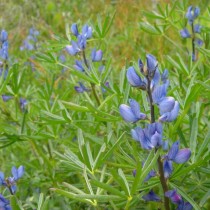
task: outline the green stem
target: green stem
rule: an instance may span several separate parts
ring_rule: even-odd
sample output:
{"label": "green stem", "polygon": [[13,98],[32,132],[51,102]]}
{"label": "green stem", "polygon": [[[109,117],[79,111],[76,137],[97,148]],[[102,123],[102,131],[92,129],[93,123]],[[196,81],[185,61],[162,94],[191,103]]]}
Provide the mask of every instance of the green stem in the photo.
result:
{"label": "green stem", "polygon": [[[93,83],[89,83],[91,84],[91,88],[94,96],[99,107],[101,103],[100,104],[100,100],[98,96],[95,88],[95,84]],[[86,57],[84,49],[82,52],[83,59],[85,64],[88,69],[89,67]]]}
{"label": "green stem", "polygon": [[[165,179],[164,174],[163,164],[161,160],[161,158],[159,155],[158,159],[157,164],[158,162],[158,169],[160,177],[159,177],[164,194],[164,204],[165,210],[170,210],[169,199],[169,198],[165,196],[165,192],[169,191],[168,190],[167,180]],[[147,82],[148,86],[147,87],[147,91],[149,99],[150,106],[151,122],[151,123],[155,123],[155,114],[153,101],[152,96],[151,87],[150,89],[151,84],[151,80],[147,74],[146,79],[147,77]]]}
{"label": "green stem", "polygon": [[[193,21],[191,26],[192,34],[192,61],[196,61],[196,55],[195,52],[196,54],[195,49],[195,36],[194,29],[194,25]],[[194,60],[193,58],[194,55]]]}

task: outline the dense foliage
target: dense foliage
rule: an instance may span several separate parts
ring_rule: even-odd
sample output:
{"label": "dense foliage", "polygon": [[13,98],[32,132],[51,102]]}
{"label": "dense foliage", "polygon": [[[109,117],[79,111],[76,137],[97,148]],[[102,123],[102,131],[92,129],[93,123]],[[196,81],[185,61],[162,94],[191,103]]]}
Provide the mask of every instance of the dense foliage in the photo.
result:
{"label": "dense foliage", "polygon": [[209,1],[171,1],[132,1],[70,1],[20,1],[8,0],[0,3],[1,12],[0,25],[0,93],[2,97],[0,101],[0,151],[1,155],[0,180],[0,209],[11,210],[35,209],[39,210],[78,209],[151,209],[206,210],[210,209],[210,107],[210,10]]}

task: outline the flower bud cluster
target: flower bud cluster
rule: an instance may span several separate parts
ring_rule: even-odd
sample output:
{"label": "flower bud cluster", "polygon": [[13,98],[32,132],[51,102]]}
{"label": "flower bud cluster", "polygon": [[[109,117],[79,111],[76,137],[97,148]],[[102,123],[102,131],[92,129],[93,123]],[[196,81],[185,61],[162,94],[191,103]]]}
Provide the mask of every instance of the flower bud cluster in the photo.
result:
{"label": "flower bud cluster", "polygon": [[[188,23],[189,23],[191,30],[191,34],[189,31],[187,28],[188,27],[183,28],[180,32],[181,37],[184,38],[191,38],[192,40],[193,48],[195,44],[199,46],[201,46],[203,45],[203,41],[199,38],[196,37],[196,34],[200,34],[201,32],[202,26],[199,24],[195,24],[195,19],[199,16],[200,12],[200,8],[198,7],[189,6],[186,15],[187,20],[188,18]],[[194,51],[193,49],[192,59],[194,61],[196,60],[196,56]]]}
{"label": "flower bud cluster", "polygon": [[[137,127],[131,130],[132,138],[139,142],[142,148],[146,150],[156,149],[156,150],[162,147],[163,151],[168,150],[168,142],[163,140],[163,124],[161,123],[174,121],[177,117],[179,112],[179,103],[172,97],[167,97],[167,88],[169,87],[168,72],[166,69],[161,75],[158,68],[158,63],[156,59],[153,55],[148,54],[146,57],[146,68],[141,60],[138,61],[140,72],[137,72],[133,66],[128,68],[127,73],[127,79],[131,86],[135,87],[147,92],[148,98],[148,103],[150,104],[151,112],[151,122],[144,127],[146,128]],[[176,141],[171,147],[169,151],[161,158],[161,162],[164,176],[165,180],[169,178],[173,170],[172,163],[174,162],[179,164],[184,163],[190,159],[191,152],[188,148],[184,149],[179,149],[179,141]],[[133,99],[129,99],[129,106],[125,104],[121,104],[119,108],[120,113],[123,119],[127,122],[135,123],[141,120],[146,120],[148,119],[147,115],[141,112],[138,102]],[[143,199],[147,201],[162,201],[152,190],[148,194],[143,196]],[[144,181],[147,181],[158,174],[155,170],[151,170],[147,176]],[[159,122],[155,122],[155,117],[154,108],[155,104],[158,107],[160,116],[159,117]],[[133,173],[134,177],[136,175],[136,171],[134,169]],[[184,203],[181,205],[189,205]]]}
{"label": "flower bud cluster", "polygon": [[8,34],[5,30],[1,30],[0,33],[0,76],[2,75],[3,71],[5,71],[4,73],[4,77],[8,76],[7,75],[8,69],[8,67],[7,63],[9,55],[8,52],[8,46],[9,48],[8,39]]}
{"label": "flower bud cluster", "polygon": [[37,38],[39,35],[39,31],[32,27],[32,28],[29,29],[29,33],[25,40],[23,42],[22,47],[21,45],[20,50],[30,50],[28,51],[36,50],[37,48],[37,40],[38,42]]}
{"label": "flower bud cluster", "polygon": [[[98,62],[102,61],[103,55],[103,54],[102,50],[100,50],[92,49],[90,56],[90,59],[86,57],[86,53],[85,52],[87,45],[87,40],[91,38],[92,36],[92,27],[87,25],[87,24],[82,27],[82,31],[80,34],[78,27],[76,23],[73,23],[71,27],[71,31],[74,36],[75,36],[76,40],[72,40],[70,45],[67,45],[65,49],[66,49],[67,53],[73,56],[79,55],[81,56],[81,60],[75,60],[75,64],[73,65],[74,69],[78,70],[78,71],[86,73],[87,70],[91,70],[93,61],[94,62]],[[80,82],[79,81],[79,86],[75,86],[75,90],[79,93],[81,93],[85,91],[86,91],[90,90],[84,86],[85,85]],[[99,72],[104,69],[103,65],[99,67]]]}

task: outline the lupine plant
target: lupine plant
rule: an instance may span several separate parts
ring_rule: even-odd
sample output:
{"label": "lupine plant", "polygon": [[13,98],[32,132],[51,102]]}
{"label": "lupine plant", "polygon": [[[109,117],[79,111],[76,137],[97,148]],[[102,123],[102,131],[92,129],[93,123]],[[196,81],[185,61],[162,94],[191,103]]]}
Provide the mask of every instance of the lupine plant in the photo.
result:
{"label": "lupine plant", "polygon": [[196,45],[201,46],[203,45],[203,41],[199,38],[196,37],[196,34],[200,34],[202,26],[199,23],[195,24],[195,19],[199,16],[200,12],[200,8],[198,7],[189,6],[186,15],[187,21],[190,26],[191,33],[189,32],[187,28],[185,28],[179,32],[182,38],[191,38],[192,40],[192,60],[195,61],[197,60],[196,50]]}
{"label": "lupine plant", "polygon": [[[156,1],[152,0],[142,1],[139,7],[139,1],[83,1],[72,0],[70,5],[68,1],[61,0],[57,3],[51,0],[37,1],[22,1],[21,6],[15,1],[3,1],[0,22],[0,96],[0,159],[1,163],[0,182],[0,209],[4,210],[46,210],[53,209],[122,210],[162,210],[166,209],[187,210],[209,210],[210,183],[209,179],[210,139],[210,115],[209,108],[210,72],[209,53],[210,41],[209,9],[206,1],[197,2],[186,0]],[[138,62],[133,61],[140,56]],[[31,65],[25,65],[28,60]]]}
{"label": "lupine plant", "polygon": [[[138,62],[139,66],[139,70],[138,74],[133,66],[128,68],[127,73],[127,78],[130,84],[134,87],[147,92],[147,100],[149,104],[150,110],[150,117],[147,117],[146,114],[140,112],[140,107],[137,101],[133,99],[129,99],[130,107],[124,104],[120,105],[120,113],[125,121],[135,123],[141,120],[149,119],[149,123],[145,128],[137,127],[131,130],[132,135],[133,139],[134,139],[140,143],[142,148],[146,150],[152,150],[152,148],[156,152],[162,148],[166,151],[166,146],[167,142],[163,142],[163,123],[170,122],[174,121],[177,117],[179,112],[179,103],[172,97],[167,97],[167,90],[169,86],[168,73],[166,69],[161,75],[159,71],[157,59],[153,55],[149,54],[146,57],[146,67],[140,58]],[[159,156],[157,161],[158,167],[158,173],[154,173],[154,171],[149,172],[145,181],[154,176],[158,174],[163,191],[163,196],[165,209],[170,209],[169,201],[168,197],[172,199],[178,195],[173,195],[168,186],[167,181],[173,171],[172,162],[179,163],[177,164],[184,163],[190,158],[191,152],[189,149],[183,149],[179,150],[179,141],[176,141],[171,147],[167,154]],[[147,194],[142,197],[147,201],[161,201],[161,198],[159,197],[152,190]],[[185,209],[181,196],[180,199],[174,203],[178,204],[178,209]],[[156,116],[159,116],[155,112],[155,106],[157,106],[159,110],[160,115],[158,119],[159,122],[156,121]],[[139,75],[141,72],[143,79]],[[192,206],[188,205],[191,206],[187,209],[192,209]]]}

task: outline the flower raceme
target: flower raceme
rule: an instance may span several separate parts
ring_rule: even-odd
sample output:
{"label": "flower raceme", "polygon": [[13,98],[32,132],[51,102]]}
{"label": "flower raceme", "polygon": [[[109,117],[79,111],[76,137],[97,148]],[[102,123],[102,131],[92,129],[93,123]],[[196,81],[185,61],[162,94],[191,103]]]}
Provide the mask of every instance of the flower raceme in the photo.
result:
{"label": "flower raceme", "polygon": [[[147,124],[145,128],[137,127],[131,130],[132,138],[140,143],[142,148],[146,150],[150,150],[155,149],[156,152],[161,146],[163,151],[168,151],[168,141],[163,141],[163,122],[170,122],[174,121],[177,117],[179,112],[179,103],[172,97],[167,95],[167,90],[169,86],[168,74],[168,70],[164,70],[161,75],[158,68],[158,64],[156,58],[152,55],[148,54],[146,57],[146,68],[143,63],[139,58],[138,65],[140,70],[139,75],[133,66],[129,67],[126,74],[128,81],[132,87],[140,89],[147,92],[148,98],[148,103],[150,104],[151,112],[151,122]],[[164,191],[165,187],[162,183],[164,181],[167,186],[167,179],[171,174],[173,170],[172,162],[174,162],[179,164],[184,163],[190,159],[191,152],[188,148],[184,149],[179,149],[179,141],[176,141],[171,147],[167,154],[162,157],[163,158],[159,157],[158,162],[158,173],[152,169],[147,175],[144,181],[147,181],[154,176],[159,175],[160,177],[160,182]],[[148,119],[145,113],[141,113],[139,103],[133,99],[129,99],[129,104],[130,106],[123,104],[120,105],[119,110],[122,117],[126,122],[134,123],[140,120]],[[179,200],[178,207],[177,209],[183,210],[185,208],[190,210],[190,205],[182,200],[180,196],[167,192],[165,195],[164,202],[166,205],[166,196],[173,200],[171,201]],[[144,195],[142,198],[147,201],[161,201],[161,199],[155,194],[153,190],[150,190],[148,194]],[[159,118],[159,122],[155,122],[155,112],[154,105],[157,105],[160,114]],[[136,170],[133,171],[133,176],[136,176]],[[195,30],[199,31],[199,28]]]}

